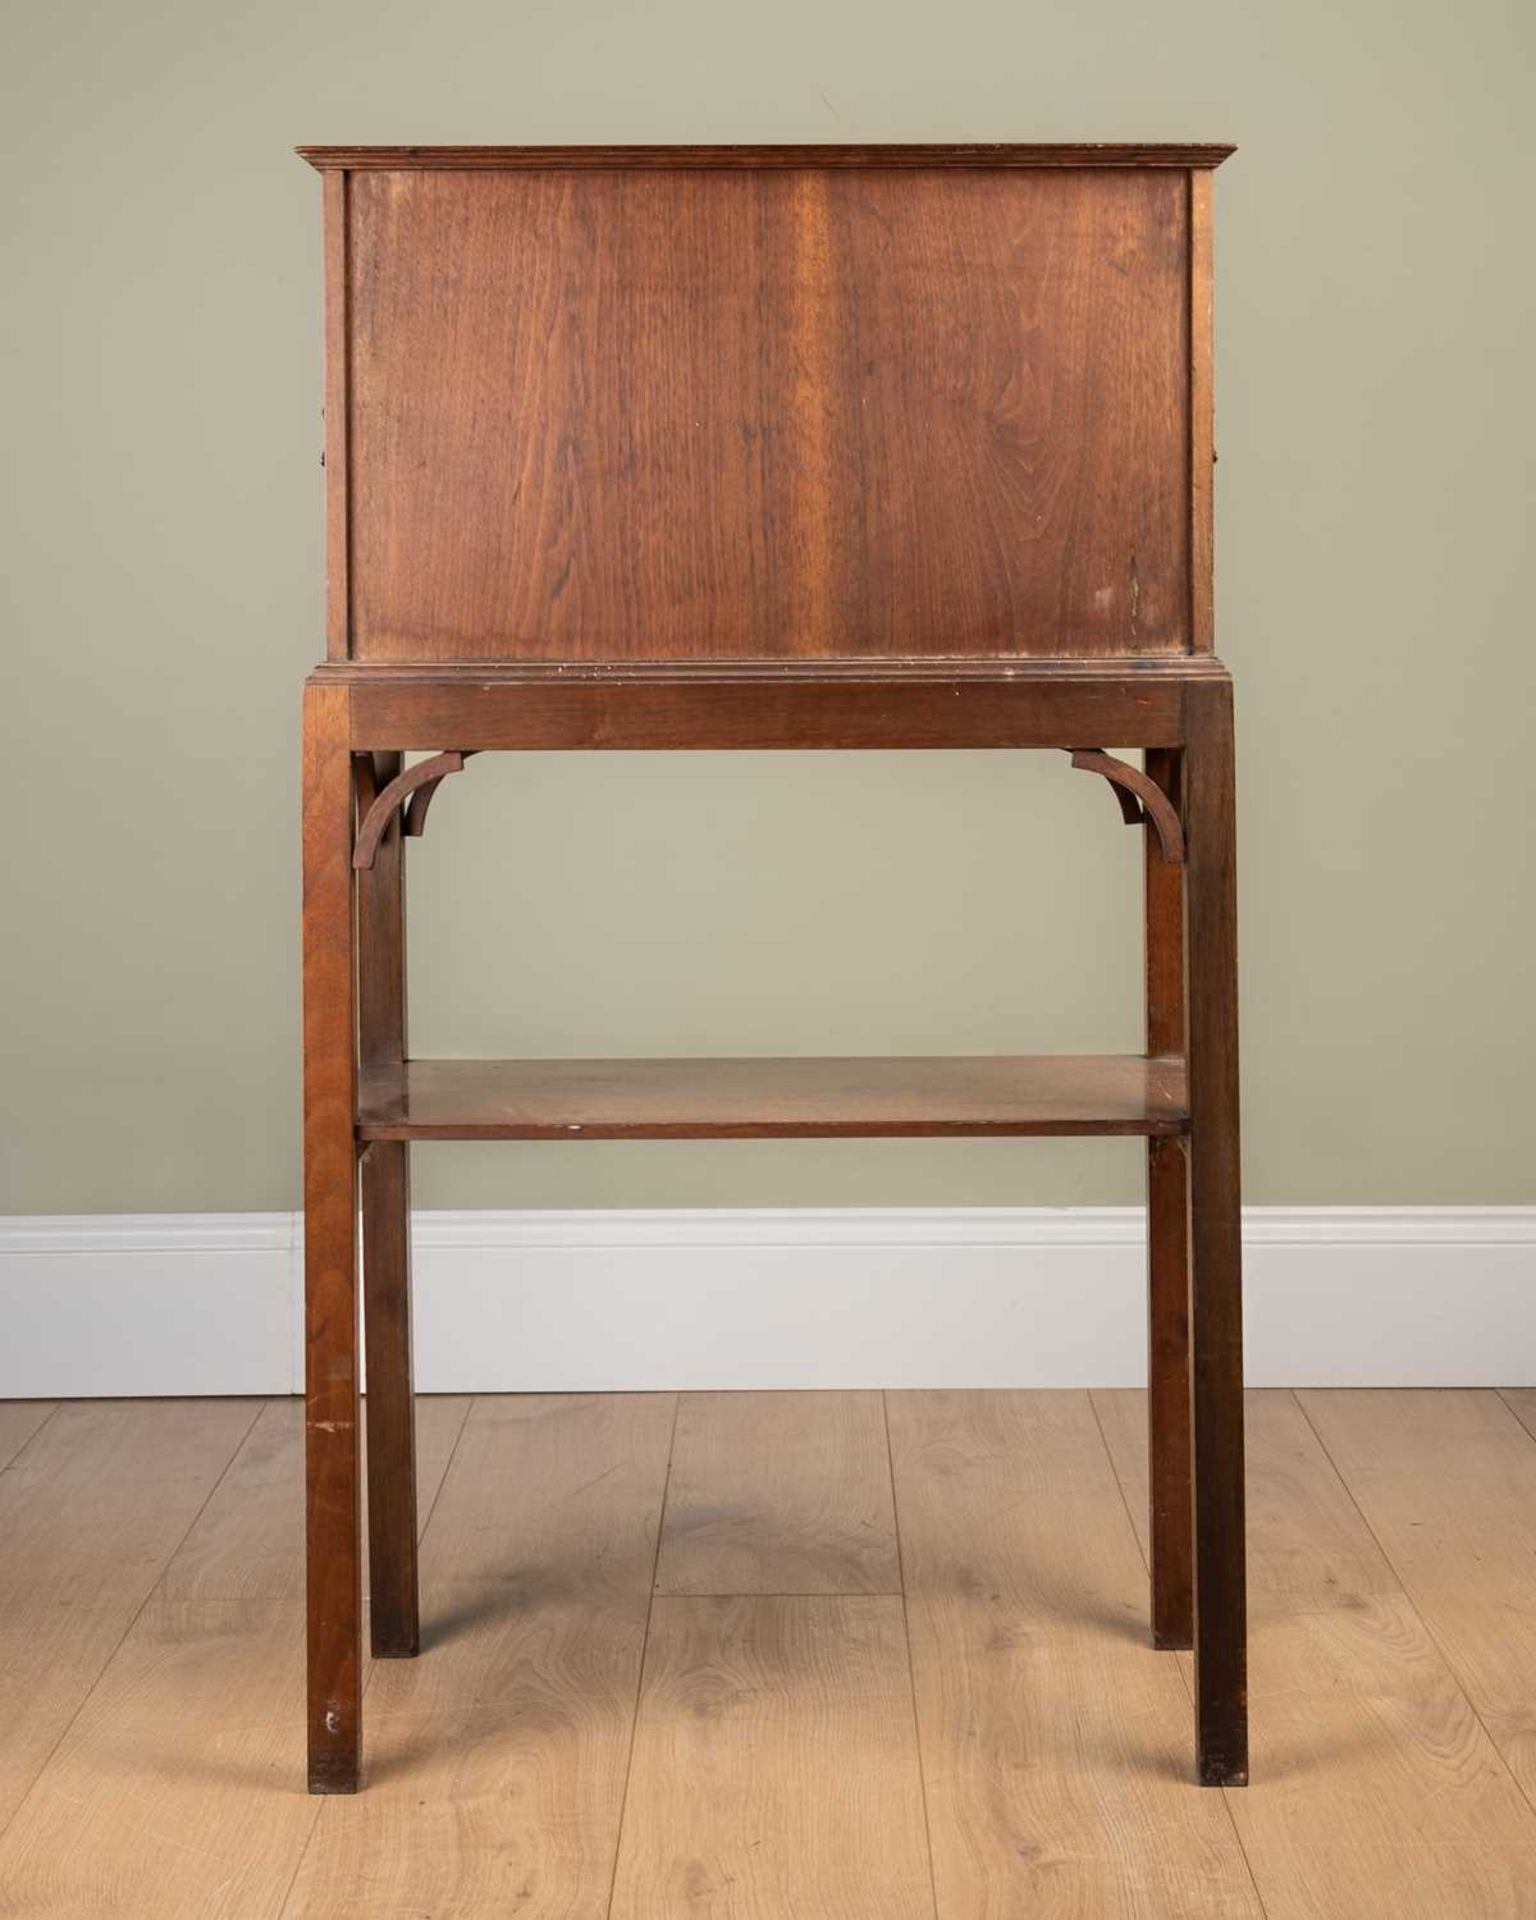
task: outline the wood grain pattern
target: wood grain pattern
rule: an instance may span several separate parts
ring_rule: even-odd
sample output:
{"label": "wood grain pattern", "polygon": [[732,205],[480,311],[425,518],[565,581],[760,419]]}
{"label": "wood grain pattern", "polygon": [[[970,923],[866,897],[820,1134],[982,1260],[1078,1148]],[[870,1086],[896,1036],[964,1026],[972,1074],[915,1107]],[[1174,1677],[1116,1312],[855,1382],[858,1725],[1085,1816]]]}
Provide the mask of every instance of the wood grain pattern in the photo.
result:
{"label": "wood grain pattern", "polygon": [[1536,1444],[1502,1399],[1494,1391],[1440,1392],[1425,1390],[1382,1396],[1357,1392],[1303,1393],[1300,1401],[1428,1628],[1526,1795],[1536,1804],[1536,1609],[1531,1596],[1531,1568],[1536,1565]]}
{"label": "wood grain pattern", "polygon": [[[302,1410],[289,1400],[267,1405],[222,1474],[251,1402],[65,1404],[0,1481],[0,1575],[5,1579],[0,1754],[38,1732],[0,1857],[6,1911],[53,1920],[98,1913],[247,1920],[253,1915],[602,1914],[606,1911],[673,1406],[671,1396],[482,1399],[421,1401],[420,1488],[429,1545],[428,1658],[372,1668],[369,1794],[311,1801],[296,1778],[305,1722],[297,1566]],[[1528,1913],[1536,1877],[1536,1821],[1453,1675],[1465,1622],[1427,1623],[1428,1607],[1479,1600],[1484,1557],[1491,1587],[1476,1638],[1488,1663],[1506,1650],[1505,1698],[1530,1697],[1519,1622],[1536,1611],[1536,1555],[1520,1550],[1531,1440],[1488,1394],[1307,1394],[1312,1421],[1332,1432],[1346,1486],[1292,1395],[1249,1394],[1255,1784],[1225,1797],[1187,1789],[1186,1663],[1147,1650],[1131,1521],[1145,1543],[1146,1409],[1141,1393],[1093,1396],[1126,1496],[1120,1501],[1080,1394],[891,1396],[942,1920],[989,1914],[1217,1915],[1258,1911],[1241,1889],[1238,1835],[1271,1920],[1485,1920]],[[661,1600],[644,1803],[632,1800],[622,1912],[901,1912],[878,1861],[865,1892],[846,1894],[833,1853],[848,1826],[909,1853],[924,1842],[922,1811],[888,1769],[899,1755],[885,1625],[856,1611],[899,1603],[848,1597],[810,1601],[789,1621],[771,1600]],[[717,1816],[753,1857],[731,1886],[708,1847]],[[1409,1596],[1360,1509],[1412,1572]],[[719,1608],[715,1622],[661,1620],[670,1608]],[[122,1647],[91,1669],[93,1631]],[[792,1856],[765,1889],[764,1853]],[[157,1585],[154,1571],[206,1497]],[[665,1773],[674,1748],[696,1772]]]}
{"label": "wood grain pattern", "polygon": [[1214,348],[1213,183],[1208,172],[1193,171],[1188,175],[1189,363],[1188,405],[1190,534],[1189,539],[1190,638],[1195,651],[1209,651],[1214,643],[1214,488],[1216,453],[1214,435]]}
{"label": "wood grain pattern", "polygon": [[898,1593],[900,1580],[882,1396],[876,1392],[690,1393],[681,1400],[656,1580],[658,1594],[694,1595],[852,1593]]}
{"label": "wood grain pattern", "polygon": [[361,1620],[361,1468],[356,1114],[357,1014],[352,843],[354,805],[347,688],[309,683],[305,688],[303,750],[303,888],[304,1162],[306,1310],[307,1544],[310,1747],[310,1787],[315,1792],[354,1792],[360,1762]]}
{"label": "wood grain pattern", "polygon": [[1131,1056],[870,1056],[838,1058],[460,1061],[416,1059],[403,1068],[365,1068],[361,1081],[359,1134],[364,1139],[546,1139],[1004,1135],[1144,1135],[1181,1132],[1185,1122],[1182,1062]]}
{"label": "wood grain pattern", "polygon": [[[304,1426],[302,1401],[285,1397],[268,1403],[194,1527],[161,1578],[155,1598],[178,1605],[209,1601],[298,1604],[304,1599],[303,1526]],[[415,1506],[424,1526],[470,1408],[467,1396],[429,1395],[420,1397]]]}
{"label": "wood grain pattern", "polygon": [[653,1609],[611,1920],[675,1920],[684,1915],[732,1915],[744,1920],[783,1920],[786,1915],[837,1915],[839,1920],[931,1920],[933,1911],[901,1600],[877,1596],[658,1598]]}
{"label": "wood grain pattern", "polygon": [[[318,1804],[298,1790],[304,1731],[302,1508],[304,1422],[301,1402],[285,1399],[266,1404],[125,1638],[119,1621],[114,1654],[0,1846],[0,1879],[10,1911],[44,1920],[78,1920],[85,1914],[154,1915],[170,1920],[244,1920],[279,1912],[311,1831]],[[136,1489],[132,1465],[135,1454],[157,1473],[174,1463],[163,1442],[178,1438],[202,1479],[214,1478],[227,1453],[204,1408],[200,1426],[181,1432],[186,1402],[142,1405],[131,1431],[116,1436],[125,1465],[116,1485],[122,1510],[148,1547],[162,1507],[173,1512],[180,1488],[162,1477]],[[420,1495],[423,1514],[429,1511],[469,1402],[435,1396],[423,1401]],[[120,1540],[107,1572],[121,1580],[126,1601],[131,1563]],[[47,1683],[66,1697],[65,1674],[56,1670]],[[252,1407],[223,1402],[224,1420]],[[89,1463],[91,1447],[75,1454],[77,1472]]]}
{"label": "wood grain pattern", "polygon": [[169,1602],[151,1598],[0,1844],[0,1880],[11,1912],[35,1920],[81,1920],[85,1915],[164,1916],[164,1920],[242,1920],[278,1914],[313,1822],[317,1803],[301,1792],[305,1713],[302,1611],[290,1603],[218,1601]]}
{"label": "wood grain pattern", "polygon": [[[1256,1769],[1254,1786],[1232,1798],[1233,1812],[1271,1917],[1345,1913],[1367,1916],[1517,1914],[1533,1881],[1532,1823],[1462,1692],[1351,1498],[1290,1394],[1249,1395]],[[1105,1419],[1117,1457],[1140,1433]],[[1372,1394],[1369,1412],[1390,1428],[1392,1394]]]}
{"label": "wood grain pattern", "polygon": [[[1255,1623],[1266,1628],[1290,1614],[1330,1609],[1356,1611],[1383,1595],[1400,1595],[1402,1585],[1381,1554],[1343,1482],[1336,1475],[1288,1390],[1249,1390],[1245,1396],[1246,1425],[1250,1438],[1250,1584]],[[1091,1396],[1144,1553],[1149,1545],[1146,1506],[1148,1463],[1145,1394],[1130,1390],[1096,1390]]]}
{"label": "wood grain pattern", "polygon": [[387,1913],[602,1915],[611,1883],[675,1406],[671,1395],[529,1396],[476,1400],[427,1531],[423,1589],[424,1656],[377,1667],[370,1690],[369,1792],[326,1802],[285,1912],[286,1920],[374,1920]]}
{"label": "wood grain pattern", "polygon": [[944,654],[1157,655],[1189,652],[1187,194],[1183,175],[1162,169],[822,170],[399,170],[347,173],[347,183],[351,656],[368,661]]}
{"label": "wood grain pattern", "polygon": [[940,1393],[888,1394],[896,1490],[939,1913],[944,1916],[1053,1914],[1261,1916],[1222,1798],[1189,1787],[1188,1695],[1177,1664],[1153,1654],[1144,1641],[1144,1567],[1086,1393]]}
{"label": "wood grain pattern", "polygon": [[[1350,1915],[1352,1920],[1468,1919],[1526,1913],[1536,1881],[1536,1821],[1364,1520],[1292,1394],[1273,1392],[1248,1395],[1252,1474],[1254,1774],[1249,1788],[1225,1796],[1270,1920]],[[1094,1396],[1134,1514],[1145,1473],[1145,1429],[1140,1394]],[[1412,1395],[1358,1395],[1383,1436],[1396,1424],[1387,1404]]]}
{"label": "wood grain pattern", "polygon": [[1184,675],[1151,669],[1133,674],[1039,673],[992,664],[992,672],[971,674],[930,662],[913,672],[905,662],[883,674],[810,671],[810,664],[732,675],[579,673],[572,671],[418,674],[353,668],[344,674],[352,693],[353,747],[437,751],[449,740],[465,750],[732,750],[1073,747],[1085,739],[1107,739],[1126,746],[1172,746],[1181,740]]}
{"label": "wood grain pattern", "polygon": [[345,172],[328,173],[324,183],[325,313],[325,350],[324,465],[326,480],[327,547],[326,584],[327,658],[342,661],[349,655],[351,624],[350,575],[350,358],[351,348],[348,178]]}
{"label": "wood grain pattern", "polygon": [[0,1477],[0,1829],[11,1819],[50,1752],[70,1724],[260,1410],[258,1402],[228,1401],[98,1402],[63,1405]]}
{"label": "wood grain pattern", "polygon": [[139,1597],[152,1586],[260,1411],[260,1401],[231,1399],[151,1402],[105,1400],[64,1404],[26,1453],[0,1477],[0,1525],[6,1549],[0,1560],[0,1616],[21,1603],[85,1608],[114,1599],[118,1589],[153,1563],[153,1572]]}

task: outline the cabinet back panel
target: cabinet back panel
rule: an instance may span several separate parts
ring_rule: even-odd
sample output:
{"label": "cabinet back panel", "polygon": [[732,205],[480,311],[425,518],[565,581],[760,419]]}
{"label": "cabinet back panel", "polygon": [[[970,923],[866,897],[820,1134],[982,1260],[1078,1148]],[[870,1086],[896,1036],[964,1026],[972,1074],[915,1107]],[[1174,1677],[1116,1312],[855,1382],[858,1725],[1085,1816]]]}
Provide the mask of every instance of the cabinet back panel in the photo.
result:
{"label": "cabinet back panel", "polygon": [[347,603],[352,657],[374,662],[1178,654],[1190,648],[1189,175],[1178,169],[376,170],[346,179]]}

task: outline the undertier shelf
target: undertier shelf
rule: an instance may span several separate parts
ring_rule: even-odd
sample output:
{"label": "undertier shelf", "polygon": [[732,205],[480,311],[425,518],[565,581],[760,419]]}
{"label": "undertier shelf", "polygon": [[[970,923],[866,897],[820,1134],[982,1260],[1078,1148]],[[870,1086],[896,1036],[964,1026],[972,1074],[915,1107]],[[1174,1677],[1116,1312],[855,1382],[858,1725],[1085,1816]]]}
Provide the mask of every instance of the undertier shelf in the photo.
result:
{"label": "undertier shelf", "polygon": [[414,1060],[401,1067],[366,1067],[360,1074],[358,1135],[361,1140],[498,1140],[960,1136],[1151,1136],[1184,1132],[1188,1121],[1185,1063],[1175,1057],[1040,1055],[622,1059]]}

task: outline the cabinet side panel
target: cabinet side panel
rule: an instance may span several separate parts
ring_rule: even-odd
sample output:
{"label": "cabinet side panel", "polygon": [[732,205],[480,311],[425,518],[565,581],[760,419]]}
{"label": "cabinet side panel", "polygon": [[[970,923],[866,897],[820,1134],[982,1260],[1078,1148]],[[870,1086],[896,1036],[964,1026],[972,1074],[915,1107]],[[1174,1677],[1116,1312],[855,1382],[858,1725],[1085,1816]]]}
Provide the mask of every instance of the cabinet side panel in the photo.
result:
{"label": "cabinet side panel", "polygon": [[1189,207],[1189,322],[1190,378],[1189,388],[1190,506],[1190,637],[1193,652],[1211,652],[1214,647],[1214,481],[1215,477],[1213,343],[1213,180],[1210,172],[1192,171],[1188,177]]}
{"label": "cabinet side panel", "polygon": [[324,176],[325,367],[324,459],[326,488],[326,598],[327,656],[333,660],[348,658],[350,650],[350,532],[348,499],[349,459],[349,384],[350,330],[348,308],[348,230],[349,174],[341,170]]}
{"label": "cabinet side panel", "polygon": [[354,657],[382,661],[1179,654],[1191,647],[1188,188],[1179,171],[781,170],[751,172],[371,172],[350,180],[351,588]]}

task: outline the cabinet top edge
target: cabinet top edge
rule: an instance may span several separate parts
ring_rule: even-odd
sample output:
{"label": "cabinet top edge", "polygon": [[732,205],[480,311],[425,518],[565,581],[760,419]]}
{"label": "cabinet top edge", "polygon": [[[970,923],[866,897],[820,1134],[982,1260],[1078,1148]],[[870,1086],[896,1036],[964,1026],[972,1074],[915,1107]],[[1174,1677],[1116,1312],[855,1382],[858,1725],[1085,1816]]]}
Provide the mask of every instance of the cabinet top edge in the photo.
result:
{"label": "cabinet top edge", "polygon": [[1061,143],[1039,144],[973,143],[951,144],[481,146],[299,146],[294,151],[321,172],[342,170],[669,169],[998,168],[1143,168],[1214,169],[1237,149],[1226,143]]}

